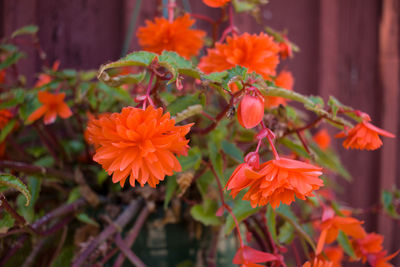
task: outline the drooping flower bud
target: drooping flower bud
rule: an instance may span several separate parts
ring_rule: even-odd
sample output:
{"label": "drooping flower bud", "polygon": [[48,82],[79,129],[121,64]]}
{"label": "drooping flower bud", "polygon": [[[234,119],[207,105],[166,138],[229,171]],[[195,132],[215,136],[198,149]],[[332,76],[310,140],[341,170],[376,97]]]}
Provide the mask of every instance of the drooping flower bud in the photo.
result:
{"label": "drooping flower bud", "polygon": [[263,117],[264,113],[264,99],[259,96],[245,95],[239,104],[238,111],[238,120],[239,122],[244,128],[249,129],[254,127],[260,123]]}

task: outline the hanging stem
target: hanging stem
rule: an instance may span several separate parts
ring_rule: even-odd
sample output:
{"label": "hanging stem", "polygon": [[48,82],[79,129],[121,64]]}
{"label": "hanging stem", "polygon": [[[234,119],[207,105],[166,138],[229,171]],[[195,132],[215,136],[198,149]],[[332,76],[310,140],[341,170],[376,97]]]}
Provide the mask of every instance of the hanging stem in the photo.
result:
{"label": "hanging stem", "polygon": [[172,23],[174,19],[174,9],[176,5],[175,0],[169,0],[168,3],[168,19],[170,23]]}
{"label": "hanging stem", "polygon": [[146,103],[149,102],[150,105],[154,106],[154,104],[150,96],[152,85],[155,74],[156,73],[152,71],[151,74],[147,88],[145,98],[143,101],[143,109],[147,108],[146,107]]}

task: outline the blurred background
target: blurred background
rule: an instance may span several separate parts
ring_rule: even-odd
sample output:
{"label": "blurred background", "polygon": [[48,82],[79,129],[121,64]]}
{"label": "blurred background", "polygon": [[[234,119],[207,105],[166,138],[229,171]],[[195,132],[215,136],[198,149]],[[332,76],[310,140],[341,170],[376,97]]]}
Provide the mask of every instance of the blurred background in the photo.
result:
{"label": "blurred background", "polygon": [[[295,81],[294,90],[306,94],[320,95],[326,100],[332,94],[344,103],[368,113],[371,117],[374,124],[399,136],[399,98],[400,4],[400,0],[271,0],[260,10],[259,23],[251,16],[241,14],[235,17],[235,23],[242,32],[258,33],[268,26],[280,31],[287,29],[289,39],[298,45],[301,50],[294,58],[284,63],[286,68],[294,73]],[[162,15],[162,10],[157,8],[161,4],[162,0],[56,0],[1,0],[0,5],[0,37],[9,36],[15,29],[28,24],[35,24],[39,26],[40,43],[47,56],[47,61],[51,63],[59,59],[61,63],[60,68],[97,69],[102,63],[119,59],[124,51],[140,50],[135,34],[137,27],[144,25],[146,19],[150,19],[157,15]],[[373,211],[373,206],[379,203],[381,191],[400,184],[400,141],[386,138],[382,149],[373,152],[363,151],[346,151],[337,140],[334,147],[342,155],[342,160],[353,176],[353,183],[343,183],[343,191],[338,198],[357,208]],[[400,236],[399,223],[370,211],[361,217],[366,223],[368,231],[377,231],[385,236],[385,247],[391,251],[399,250]],[[29,82],[33,83],[36,78],[33,73],[40,71],[40,59],[33,47],[22,47],[31,55],[21,61],[19,67],[22,73],[29,76]],[[220,17],[220,10],[207,7],[199,0],[177,0],[177,4],[189,12],[206,15],[216,18]],[[212,27],[207,22],[198,21],[195,26],[210,32]],[[395,266],[400,266],[400,257],[396,258]]]}

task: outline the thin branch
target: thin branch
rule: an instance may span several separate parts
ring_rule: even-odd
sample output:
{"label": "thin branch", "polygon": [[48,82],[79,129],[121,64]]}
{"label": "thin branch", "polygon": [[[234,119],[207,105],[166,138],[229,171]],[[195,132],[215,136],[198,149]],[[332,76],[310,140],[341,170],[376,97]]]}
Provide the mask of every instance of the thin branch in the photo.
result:
{"label": "thin branch", "polygon": [[76,258],[72,264],[72,267],[77,267],[81,266],[97,247],[117,232],[117,228],[122,229],[132,218],[136,213],[141,205],[142,201],[140,200],[132,200],[128,206],[122,214],[115,220],[114,224],[108,226],[88,245]]}
{"label": "thin branch", "polygon": [[137,267],[146,267],[146,266],[130,249],[124,242],[119,234],[116,234],[115,241],[115,243],[118,247],[125,255],[129,260],[129,261]]}

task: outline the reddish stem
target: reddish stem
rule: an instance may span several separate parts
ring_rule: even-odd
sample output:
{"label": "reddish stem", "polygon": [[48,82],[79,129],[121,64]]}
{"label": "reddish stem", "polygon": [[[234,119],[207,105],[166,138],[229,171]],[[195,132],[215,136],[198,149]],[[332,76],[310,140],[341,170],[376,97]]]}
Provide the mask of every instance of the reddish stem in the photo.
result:
{"label": "reddish stem", "polygon": [[146,93],[146,97],[143,101],[143,109],[147,108],[146,107],[146,105],[147,101],[148,101],[150,105],[154,106],[154,104],[150,96],[152,85],[155,74],[154,70],[153,72],[152,70],[151,74],[147,88]]}
{"label": "reddish stem", "polygon": [[307,144],[307,143],[304,138],[302,134],[302,132],[297,131],[296,133],[303,146],[307,153],[307,154],[311,155],[311,153]]}

